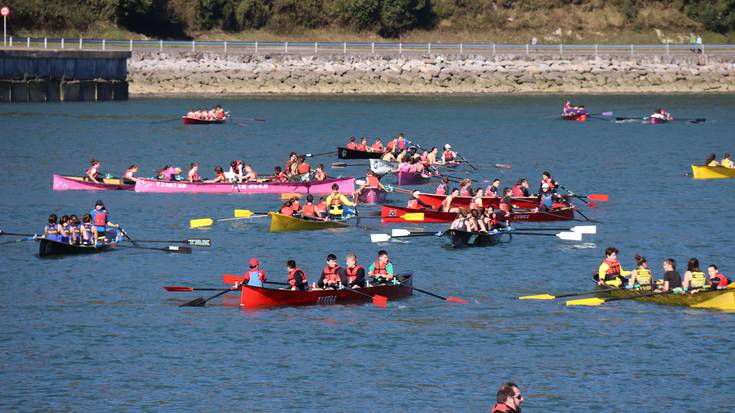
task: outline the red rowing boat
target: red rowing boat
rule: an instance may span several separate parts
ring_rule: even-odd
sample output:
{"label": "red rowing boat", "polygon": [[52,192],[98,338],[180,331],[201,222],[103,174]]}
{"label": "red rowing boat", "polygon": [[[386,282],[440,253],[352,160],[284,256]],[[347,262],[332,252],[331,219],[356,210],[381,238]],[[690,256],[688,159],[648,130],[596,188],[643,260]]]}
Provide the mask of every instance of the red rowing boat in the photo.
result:
{"label": "red rowing boat", "polygon": [[[513,206],[516,208],[527,209],[536,208],[539,202],[537,197],[515,197],[511,198]],[[419,193],[419,199],[434,209],[439,209],[446,196],[427,193]],[[452,203],[452,207],[469,208],[473,197],[455,197]],[[501,197],[483,197],[483,207],[487,208],[487,207],[491,206],[496,209],[499,208]],[[571,196],[562,196],[565,203],[570,203]]]}
{"label": "red rowing boat", "polygon": [[216,124],[220,124],[225,123],[226,119],[201,119],[193,118],[185,116],[182,116],[183,123],[186,125],[197,125]]}
{"label": "red rowing boat", "polygon": [[[410,286],[412,282],[412,275],[399,275],[398,279],[403,284],[387,285],[380,285],[356,289],[363,294],[357,293],[348,289],[335,290],[331,289],[321,290],[293,291],[289,289],[276,289],[243,285],[240,300],[240,306],[247,309],[288,306],[365,303],[370,301],[373,296],[378,295],[393,299],[407,298],[412,295],[413,290]],[[224,275],[225,284],[231,284],[239,278],[241,280],[243,276]]]}
{"label": "red rowing boat", "polygon": [[[451,213],[428,210],[419,210],[393,206],[383,206],[381,210],[381,218],[383,223],[403,223],[410,222],[433,223],[451,223],[456,217],[458,213]],[[545,222],[570,220],[574,219],[575,206],[561,206],[547,212],[535,211],[515,211],[511,213],[511,221],[518,222]]]}

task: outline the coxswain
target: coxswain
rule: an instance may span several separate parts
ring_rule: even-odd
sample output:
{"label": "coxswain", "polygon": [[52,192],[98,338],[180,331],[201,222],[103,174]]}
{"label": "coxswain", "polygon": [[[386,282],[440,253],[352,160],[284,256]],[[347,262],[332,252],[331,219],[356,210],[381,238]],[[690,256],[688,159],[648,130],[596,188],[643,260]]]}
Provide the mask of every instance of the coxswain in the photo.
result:
{"label": "coxswain", "polygon": [[444,149],[442,156],[442,163],[447,164],[455,162],[457,156],[455,152],[450,149],[452,148],[450,144],[445,144]]}
{"label": "coxswain", "polygon": [[719,272],[717,265],[713,264],[709,264],[708,268],[708,272],[710,283],[710,289],[723,289],[727,288],[729,284],[729,280],[726,276]]}
{"label": "coxswain", "polygon": [[305,272],[298,267],[293,259],[289,259],[287,262],[288,278],[288,282],[291,290],[298,290],[303,291],[308,290],[308,283],[307,278]]}
{"label": "coxswain", "polygon": [[93,158],[90,162],[91,165],[86,172],[86,178],[94,182],[102,182],[102,177],[100,171],[101,162]]}
{"label": "coxswain", "polygon": [[682,283],[680,274],[676,270],[676,261],[672,258],[668,258],[664,260],[662,265],[664,272],[662,291],[666,292],[671,291],[676,293],[682,291]]}
{"label": "coxswain", "polygon": [[500,179],[495,178],[490,185],[486,188],[485,192],[486,196],[491,197],[498,197],[502,195],[500,191],[501,182]]}
{"label": "coxswain", "polygon": [[349,253],[345,259],[346,266],[342,270],[341,277],[345,286],[351,288],[362,288],[366,287],[365,268],[357,264],[357,256],[353,253]]}
{"label": "coxswain", "polygon": [[551,176],[550,172],[546,171],[545,170],[542,174],[541,178],[540,189],[542,188],[544,184],[548,185],[551,192],[555,192],[559,185]]}
{"label": "coxswain", "polygon": [[492,408],[491,413],[521,413],[521,405],[524,399],[518,386],[513,383],[509,382],[501,385],[496,396],[496,403]]}
{"label": "coxswain", "polygon": [[631,273],[627,287],[629,289],[638,289],[646,291],[651,291],[654,289],[653,282],[653,276],[648,266],[647,259],[637,254],[635,257],[637,268],[631,272]]}
{"label": "coxswain", "polygon": [[355,204],[351,201],[344,195],[340,193],[339,185],[335,183],[331,186],[332,191],[330,195],[326,197],[326,204],[328,207],[328,218],[333,219],[339,219],[343,218],[344,210],[343,206],[350,206],[354,207]]}
{"label": "coxswain", "polygon": [[232,176],[239,182],[243,181],[244,171],[244,162],[241,160],[233,160],[230,165],[229,175]]}
{"label": "coxswain", "polygon": [[324,165],[320,163],[316,166],[316,170],[314,174],[314,179],[317,181],[323,181],[327,179],[327,175],[325,171]]}
{"label": "coxswain", "polygon": [[314,198],[312,194],[308,194],[306,197],[306,202],[301,209],[300,213],[303,218],[319,218],[319,219],[323,218],[323,215],[315,205],[313,204]]}
{"label": "coxswain", "polygon": [[293,216],[296,211],[292,208],[292,202],[290,199],[284,202],[279,210],[279,214],[287,216]]}
{"label": "coxswain", "polygon": [[337,257],[333,254],[329,254],[327,257],[327,265],[323,268],[318,284],[317,284],[319,288],[325,289],[329,288],[338,289],[342,287],[341,276],[340,277],[341,267],[337,263]]}
{"label": "coxswain", "polygon": [[712,167],[720,166],[716,159],[716,155],[714,153],[710,153],[707,157],[704,164],[705,166]]}
{"label": "coxswain", "polygon": [[389,259],[388,253],[384,250],[380,250],[378,253],[378,259],[369,266],[368,273],[371,279],[378,284],[383,284],[392,281],[394,278],[394,271],[393,266]]}
{"label": "coxswain", "polygon": [[518,180],[516,184],[512,189],[512,197],[530,197],[529,187],[528,180],[524,178]]}
{"label": "coxswain", "polygon": [[363,190],[370,189],[377,189],[387,191],[384,185],[380,182],[380,178],[377,176],[373,170],[368,170],[364,183],[362,184],[355,190],[354,195],[355,196],[359,195]]}
{"label": "coxswain", "polygon": [[[239,285],[246,285],[256,287],[263,287],[263,284],[267,279],[265,272],[260,268],[259,261],[257,258],[251,258],[249,261],[249,268],[244,274],[243,280]],[[239,284],[235,283],[235,288],[237,288]]]}
{"label": "coxswain", "polygon": [[288,178],[285,172],[284,173],[280,166],[275,166],[274,169],[274,175],[270,178],[275,182],[284,182],[288,180]]}
{"label": "coxswain", "polygon": [[54,241],[60,241],[60,230],[58,222],[58,215],[51,213],[48,218],[48,223],[44,227],[44,237],[49,240]]}
{"label": "coxswain", "polygon": [[122,181],[125,183],[133,183],[138,179],[134,176],[138,172],[138,168],[137,165],[133,164],[128,167],[124,172],[122,176]]}
{"label": "coxswain", "polygon": [[81,233],[81,243],[85,245],[96,245],[98,238],[98,234],[96,228],[93,224],[92,217],[89,213],[85,213],[82,218]]}
{"label": "coxswain", "polygon": [[97,200],[95,204],[95,208],[89,212],[91,216],[93,224],[96,228],[98,240],[99,239],[104,241],[106,234],[107,226],[117,228],[120,226],[117,224],[115,224],[109,221],[109,213],[106,209],[102,200]]}
{"label": "coxswain", "polygon": [[538,211],[545,212],[552,211],[554,202],[553,199],[553,194],[547,184],[543,184],[540,193],[538,197]]}
{"label": "coxswain", "polygon": [[81,225],[78,217],[76,214],[72,214],[69,218],[68,231],[67,229],[70,244],[81,244]]}
{"label": "coxswain", "polygon": [[608,247],[605,251],[605,258],[599,267],[597,273],[594,277],[599,285],[606,285],[606,286],[619,288],[627,284],[624,276],[629,276],[631,272],[623,270],[617,258],[618,249],[614,247]]}
{"label": "coxswain", "polygon": [[222,167],[221,166],[217,166],[214,170],[215,174],[214,178],[210,180],[205,181],[205,182],[210,183],[223,183],[227,182],[227,179],[224,171]]}
{"label": "coxswain", "polygon": [[721,166],[728,168],[735,168],[735,163],[731,160],[731,156],[730,153],[724,153],[721,163],[720,162]]}
{"label": "coxswain", "polygon": [[457,196],[459,196],[459,191],[457,188],[453,188],[451,192],[444,199],[441,203],[440,208],[440,212],[458,212],[458,208],[453,206],[452,207],[452,203]]}
{"label": "coxswain", "polygon": [[513,212],[512,195],[512,189],[505,187],[502,192],[502,196],[499,202],[499,209],[503,211],[504,213],[509,215]]}
{"label": "coxswain", "polygon": [[368,143],[366,138],[364,137],[362,137],[361,142],[358,144],[357,149],[357,150],[362,151],[367,151],[368,149]]}
{"label": "coxswain", "polygon": [[242,180],[245,182],[255,182],[258,180],[258,176],[256,172],[255,172],[250,164],[246,164],[244,168],[245,173]]}
{"label": "coxswain", "polygon": [[202,180],[198,173],[199,165],[197,162],[193,162],[191,163],[190,164],[190,169],[187,174],[187,178],[188,182],[199,182]]}
{"label": "coxswain", "polygon": [[69,215],[63,215],[60,220],[59,227],[60,237],[59,241],[66,244],[70,243],[69,219]]}
{"label": "coxswain", "polygon": [[706,287],[707,279],[704,272],[701,270],[699,262],[697,258],[693,257],[688,261],[687,270],[684,275],[682,282],[682,286],[683,290],[687,291],[697,289],[701,289]]}
{"label": "coxswain", "polygon": [[384,152],[384,148],[380,138],[378,137],[377,137],[374,143],[370,147],[372,152],[380,153]]}
{"label": "coxswain", "polygon": [[350,137],[350,141],[349,142],[346,146],[347,149],[353,150],[357,150],[358,148],[358,146],[356,142],[355,137]]}

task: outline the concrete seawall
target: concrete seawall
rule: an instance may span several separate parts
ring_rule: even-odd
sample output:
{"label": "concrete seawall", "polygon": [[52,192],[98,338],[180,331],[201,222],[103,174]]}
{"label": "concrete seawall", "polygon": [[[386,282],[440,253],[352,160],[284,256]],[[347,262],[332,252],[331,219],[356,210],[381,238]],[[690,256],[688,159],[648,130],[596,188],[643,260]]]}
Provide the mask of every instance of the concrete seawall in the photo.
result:
{"label": "concrete seawall", "polygon": [[735,56],[723,55],[641,55],[637,56],[623,55],[592,56],[514,55],[481,56],[459,55],[395,56],[346,55],[320,55],[316,56],[223,54],[207,52],[180,53],[136,52],[128,63],[130,91],[134,95],[157,94],[353,94],[410,93],[421,94],[444,93],[547,93],[728,92],[735,91]]}

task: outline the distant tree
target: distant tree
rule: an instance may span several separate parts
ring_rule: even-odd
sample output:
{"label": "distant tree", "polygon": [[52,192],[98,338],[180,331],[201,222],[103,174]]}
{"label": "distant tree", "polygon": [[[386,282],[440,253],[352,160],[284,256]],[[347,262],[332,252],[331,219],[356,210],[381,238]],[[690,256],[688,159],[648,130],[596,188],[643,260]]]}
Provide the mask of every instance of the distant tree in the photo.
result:
{"label": "distant tree", "polygon": [[687,14],[694,19],[702,23],[706,29],[720,33],[724,33],[735,30],[735,0],[687,0],[684,7]]}
{"label": "distant tree", "polygon": [[240,0],[240,1],[235,10],[235,14],[239,30],[259,29],[266,25],[271,14],[271,0]]}

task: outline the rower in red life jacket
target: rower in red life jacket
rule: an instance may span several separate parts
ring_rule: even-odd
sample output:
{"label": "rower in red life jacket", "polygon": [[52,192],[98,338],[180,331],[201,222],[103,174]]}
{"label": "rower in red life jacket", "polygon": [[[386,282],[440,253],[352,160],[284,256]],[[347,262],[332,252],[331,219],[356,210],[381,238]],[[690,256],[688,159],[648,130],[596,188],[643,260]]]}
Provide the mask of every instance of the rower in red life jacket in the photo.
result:
{"label": "rower in red life jacket", "polygon": [[512,200],[511,193],[512,195],[512,190],[506,187],[503,190],[502,196],[499,202],[499,209],[503,211],[507,214],[510,214],[513,210]]}
{"label": "rower in red life jacket", "polygon": [[550,172],[546,171],[545,170],[542,174],[540,188],[539,193],[544,184],[548,185],[551,192],[555,192],[558,187],[558,183],[552,178]]}
{"label": "rower in red life jacket", "polygon": [[306,201],[305,205],[301,209],[301,214],[302,218],[314,218],[323,219],[323,214],[319,210],[316,205],[313,204],[314,198],[312,194],[308,194],[306,197]]}
{"label": "rower in red life jacket", "polygon": [[378,259],[369,266],[368,273],[373,282],[377,284],[384,284],[389,282],[393,282],[394,276],[394,269],[392,264],[389,259],[388,253],[384,250],[380,250],[378,253]]}
{"label": "rower in red life jacket", "polygon": [[[239,285],[245,285],[257,287],[263,287],[263,283],[267,280],[265,273],[259,266],[259,260],[256,258],[251,258],[249,261],[249,268],[244,274],[243,282]],[[236,283],[235,288],[239,287]]]}
{"label": "rower in red life jacket", "polygon": [[125,183],[133,183],[137,180],[135,176],[135,175],[138,171],[138,167],[134,164],[128,167],[124,172],[122,176],[122,181]]}
{"label": "rower in red life jacket", "polygon": [[280,166],[275,166],[274,169],[274,175],[270,178],[275,182],[283,182],[287,181],[288,178],[286,174],[281,168]]}
{"label": "rower in red life jacket", "polygon": [[441,182],[437,187],[435,193],[437,195],[446,195],[448,190],[448,185],[449,181],[447,176],[443,176]]}
{"label": "rower in red life jacket", "polygon": [[405,138],[403,133],[400,133],[397,139],[397,146],[399,150],[402,150],[406,148],[408,144],[408,142]]}
{"label": "rower in red life jacket", "polygon": [[223,183],[227,182],[226,176],[222,167],[221,166],[217,166],[214,170],[215,174],[214,178],[210,180],[205,181],[205,182],[210,183]]}
{"label": "rower in red life jacket", "polygon": [[288,282],[291,290],[298,290],[303,291],[308,290],[308,283],[306,275],[304,271],[297,267],[294,260],[291,259],[287,261],[288,278]]}
{"label": "rower in red life jacket", "polygon": [[380,178],[376,175],[374,171],[368,170],[366,175],[365,182],[356,189],[354,193],[355,196],[359,195],[363,190],[370,189],[379,189],[385,191],[387,191],[384,185],[380,182]]}
{"label": "rower in red life jacket", "polygon": [[455,161],[456,157],[456,153],[451,150],[451,148],[452,148],[450,144],[445,144],[444,149],[443,155],[442,156],[442,160],[444,164],[452,163]]}
{"label": "rower in red life jacket", "polygon": [[614,247],[608,247],[605,252],[605,258],[599,267],[595,278],[596,278],[598,285],[605,285],[611,287],[619,287],[627,285],[624,277],[630,275],[632,272],[623,270],[617,258],[617,254],[619,253],[618,249]]}
{"label": "rower in red life jacket", "polygon": [[258,180],[258,176],[256,172],[255,172],[250,164],[246,164],[244,168],[245,173],[243,177],[243,181],[246,182],[255,182]]}
{"label": "rower in red life jacket", "polygon": [[346,146],[347,149],[353,150],[357,150],[358,148],[358,146],[355,140],[355,137],[350,137],[350,141],[349,142]]}
{"label": "rower in red life jacket", "polygon": [[302,178],[308,179],[308,175],[311,171],[310,166],[306,161],[305,155],[304,157],[303,155],[298,158],[298,161],[297,174],[302,175]]}
{"label": "rower in red life jacket", "polygon": [[327,179],[327,175],[325,171],[324,165],[320,163],[316,167],[316,171],[314,175],[314,179],[317,181],[323,181]]}
{"label": "rower in red life jacket", "polygon": [[502,195],[501,191],[500,190],[501,183],[500,179],[495,178],[492,182],[487,188],[486,186],[485,192],[486,196],[491,197],[498,197]]}
{"label": "rower in red life jacket", "polygon": [[351,253],[346,256],[346,266],[341,271],[341,277],[343,285],[350,288],[362,288],[366,287],[365,268],[357,264],[357,258],[355,254]]}
{"label": "rower in red life jacket", "polygon": [[529,188],[528,179],[523,178],[518,180],[516,184],[512,189],[512,197],[530,197],[530,193],[528,189]]}
{"label": "rower in red life jacket", "polygon": [[397,151],[398,143],[398,139],[399,138],[395,137],[394,138],[388,141],[386,145],[386,150],[389,152],[395,152]]}
{"label": "rower in red life jacket", "polygon": [[190,164],[190,169],[187,174],[187,180],[190,182],[199,182],[202,180],[198,173],[199,166],[197,162],[193,162],[191,163]]}
{"label": "rower in red life jacket", "polygon": [[292,201],[290,200],[286,200],[282,205],[279,211],[280,214],[287,216],[293,216],[295,212],[293,208],[292,207]]}
{"label": "rower in red life jacket", "polygon": [[327,257],[327,264],[322,271],[320,279],[318,283],[318,287],[324,289],[330,288],[337,289],[342,288],[342,282],[340,274],[342,268],[337,264],[337,260],[335,254],[329,254]]}
{"label": "rower in red life jacket", "polygon": [[373,152],[381,153],[384,152],[384,148],[380,138],[378,136],[375,141],[371,146],[372,153]]}
{"label": "rower in red life jacket", "polygon": [[708,268],[708,272],[710,283],[710,289],[724,289],[728,287],[729,281],[727,277],[721,273],[719,271],[718,267],[714,264],[709,264]]}
{"label": "rower in red life jacket", "polygon": [[459,183],[460,187],[459,196],[464,197],[468,197],[472,196],[471,186],[472,182],[470,178],[465,178]]}
{"label": "rower in red life jacket", "polygon": [[48,223],[44,227],[44,237],[49,240],[55,241],[59,241],[61,237],[60,234],[61,231],[59,227],[57,214],[51,213],[48,218]]}
{"label": "rower in red life jacket", "polygon": [[92,222],[96,229],[97,233],[98,239],[104,240],[106,235],[107,227],[111,227],[118,228],[119,224],[115,224],[109,221],[109,214],[101,200],[97,200],[95,204],[95,208],[90,212],[92,218]]}
{"label": "rower in red life jacket", "polygon": [[521,413],[521,405],[524,399],[517,385],[513,383],[509,382],[501,385],[496,396],[496,403],[492,408],[491,413]]}
{"label": "rower in red life jacket", "polygon": [[328,207],[326,203],[326,197],[320,197],[319,203],[316,205],[316,209],[322,214],[322,217],[325,217],[327,215],[327,211]]}
{"label": "rower in red life jacket", "polygon": [[291,202],[291,207],[294,211],[296,214],[296,212],[300,212],[301,208],[301,205],[299,200],[301,195],[295,194],[295,196],[292,196],[289,200],[290,204]]}
{"label": "rower in red life jacket", "polygon": [[102,177],[100,171],[101,162],[93,158],[90,162],[91,165],[86,172],[86,177],[90,180],[94,182],[102,182]]}

